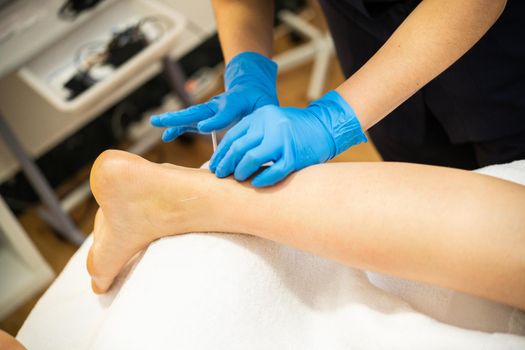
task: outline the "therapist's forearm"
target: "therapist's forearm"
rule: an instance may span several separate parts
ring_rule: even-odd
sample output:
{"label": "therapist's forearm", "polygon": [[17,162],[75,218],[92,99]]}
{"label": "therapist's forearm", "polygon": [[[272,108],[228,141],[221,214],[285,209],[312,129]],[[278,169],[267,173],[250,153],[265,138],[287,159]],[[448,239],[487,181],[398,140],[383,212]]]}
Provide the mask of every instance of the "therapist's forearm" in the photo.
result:
{"label": "therapist's forearm", "polygon": [[434,78],[445,70],[470,49],[487,31],[495,22],[505,8],[506,0],[424,0],[406,19],[377,53],[362,67],[336,89],[354,109],[364,129],[368,129],[388,114]]}
{"label": "therapist's forearm", "polygon": [[247,51],[256,52],[268,57],[271,56],[273,45],[273,26],[274,4],[274,0],[212,0],[213,6],[217,23],[218,32],[224,57],[226,63],[239,53]]}

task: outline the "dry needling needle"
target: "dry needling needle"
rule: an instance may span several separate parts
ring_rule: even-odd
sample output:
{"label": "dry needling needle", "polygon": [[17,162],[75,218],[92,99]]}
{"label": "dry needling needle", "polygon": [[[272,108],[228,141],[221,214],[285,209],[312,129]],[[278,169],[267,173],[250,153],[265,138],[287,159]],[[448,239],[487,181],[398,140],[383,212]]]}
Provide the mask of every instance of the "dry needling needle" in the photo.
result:
{"label": "dry needling needle", "polygon": [[214,152],[216,151],[217,145],[217,138],[216,133],[214,130],[211,134],[212,139],[213,151]]}

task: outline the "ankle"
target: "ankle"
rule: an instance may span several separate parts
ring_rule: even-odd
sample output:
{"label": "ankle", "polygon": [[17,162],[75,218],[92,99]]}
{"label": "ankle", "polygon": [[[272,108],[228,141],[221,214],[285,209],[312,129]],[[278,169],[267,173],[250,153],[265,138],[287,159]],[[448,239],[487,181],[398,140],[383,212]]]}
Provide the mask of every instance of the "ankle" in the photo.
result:
{"label": "ankle", "polygon": [[[177,234],[195,232],[202,232],[214,230],[217,214],[217,203],[219,196],[220,184],[217,183],[217,178],[207,170],[178,167],[167,167],[164,165],[160,165],[159,170],[160,174],[158,182],[160,186],[153,193],[159,197],[156,199],[158,212],[155,217],[163,222],[169,232],[163,232],[163,235]],[[177,233],[172,231],[175,226],[177,229]]]}
{"label": "ankle", "polygon": [[249,211],[248,207],[253,201],[253,193],[258,190],[254,188],[248,183],[235,180],[232,176],[225,178],[218,178],[213,174],[208,172],[205,174],[206,180],[203,185],[207,194],[205,218],[202,222],[205,226],[201,231],[208,232],[243,233],[247,232],[244,223],[244,217]]}

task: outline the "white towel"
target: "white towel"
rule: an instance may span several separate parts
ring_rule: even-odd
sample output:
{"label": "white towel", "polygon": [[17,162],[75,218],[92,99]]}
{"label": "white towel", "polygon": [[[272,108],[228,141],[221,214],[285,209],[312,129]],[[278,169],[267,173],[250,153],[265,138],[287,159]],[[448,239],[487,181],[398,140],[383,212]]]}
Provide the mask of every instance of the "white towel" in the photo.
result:
{"label": "white towel", "polygon": [[90,239],[82,246],[35,307],[16,337],[31,350],[46,349],[60,350],[87,349],[344,349],[525,349],[525,336],[475,331],[445,324],[423,314],[398,297],[371,284],[365,273],[270,241],[245,235],[200,233],[166,238],[152,244],[130,269],[124,273],[110,293],[101,297],[91,294],[85,261]]}

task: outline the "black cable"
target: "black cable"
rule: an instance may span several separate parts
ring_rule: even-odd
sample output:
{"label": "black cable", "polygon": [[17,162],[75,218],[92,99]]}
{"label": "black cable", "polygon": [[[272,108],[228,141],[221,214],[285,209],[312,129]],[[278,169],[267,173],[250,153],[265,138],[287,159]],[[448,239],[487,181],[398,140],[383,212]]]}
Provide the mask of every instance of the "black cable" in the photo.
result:
{"label": "black cable", "polygon": [[103,0],[67,0],[59,9],[58,15],[61,19],[68,20],[73,20],[82,12],[91,8],[95,7],[97,4]]}

